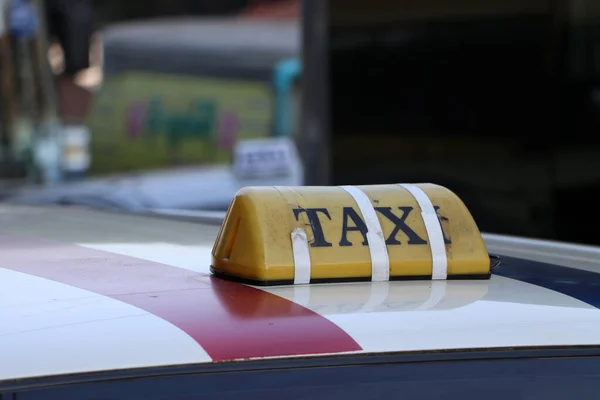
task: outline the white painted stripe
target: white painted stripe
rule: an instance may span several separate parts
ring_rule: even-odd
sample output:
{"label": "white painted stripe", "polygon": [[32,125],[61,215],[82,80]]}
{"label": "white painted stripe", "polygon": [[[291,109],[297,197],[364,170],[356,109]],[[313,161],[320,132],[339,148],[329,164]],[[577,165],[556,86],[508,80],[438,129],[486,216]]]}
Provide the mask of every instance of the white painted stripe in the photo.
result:
{"label": "white painted stripe", "polygon": [[407,184],[399,184],[404,188],[411,193],[416,200],[421,210],[421,214],[427,234],[432,256],[432,280],[443,280],[447,279],[447,272],[448,266],[444,238],[440,222],[437,214],[431,201],[427,195],[422,189],[415,185]]}
{"label": "white painted stripe", "polygon": [[205,274],[210,274],[211,256],[212,246],[198,245],[187,245],[159,242],[149,242],[145,243],[78,243],[78,245],[89,248],[123,255],[133,257],[182,268]]}
{"label": "white painted stripe", "polygon": [[0,366],[0,380],[107,370],[210,362],[211,358],[197,342],[184,332],[163,319],[137,307],[85,290],[35,276],[0,268],[0,352],[2,359]]}
{"label": "white painted stripe", "polygon": [[389,273],[390,267],[389,258],[385,241],[385,237],[380,223],[375,210],[368,196],[361,190],[353,186],[339,186],[344,190],[350,194],[354,199],[364,219],[367,229],[367,237],[371,259],[372,269],[372,281],[389,281]]}
{"label": "white painted stripe", "polygon": [[[584,306],[574,307],[576,302],[550,290],[493,275],[495,289],[500,293],[503,301],[482,301],[475,297],[472,302],[455,308],[438,310],[395,310],[396,305],[392,303],[386,312],[369,312],[358,315],[353,310],[326,314],[327,318],[352,336],[365,352],[381,352],[495,348],[527,346],[545,346],[595,344],[600,343],[600,312]],[[517,302],[512,302],[515,292],[528,294],[517,296],[521,299],[530,298],[544,299],[548,304],[539,305]],[[410,282],[390,282],[392,288],[408,287]],[[462,284],[455,281],[431,283],[446,283],[448,288]],[[566,301],[570,302],[570,307],[561,306]],[[405,302],[397,305],[405,308]]]}
{"label": "white painted stripe", "polygon": [[311,264],[309,248],[307,235],[304,229],[300,228],[296,228],[292,231],[291,236],[294,264],[294,269],[295,273],[294,278],[294,284],[310,284],[311,268]]}

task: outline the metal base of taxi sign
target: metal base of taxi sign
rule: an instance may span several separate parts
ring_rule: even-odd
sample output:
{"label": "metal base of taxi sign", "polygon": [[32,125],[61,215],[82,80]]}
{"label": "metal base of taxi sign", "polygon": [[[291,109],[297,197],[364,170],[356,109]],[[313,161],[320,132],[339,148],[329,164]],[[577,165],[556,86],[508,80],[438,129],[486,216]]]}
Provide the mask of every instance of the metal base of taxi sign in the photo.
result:
{"label": "metal base of taxi sign", "polygon": [[259,285],[303,284],[325,282],[369,281],[383,281],[409,279],[489,279],[491,260],[479,230],[469,211],[459,197],[445,187],[432,184],[384,185],[323,187],[247,187],[238,192],[231,203],[213,249],[211,270],[215,275]]}

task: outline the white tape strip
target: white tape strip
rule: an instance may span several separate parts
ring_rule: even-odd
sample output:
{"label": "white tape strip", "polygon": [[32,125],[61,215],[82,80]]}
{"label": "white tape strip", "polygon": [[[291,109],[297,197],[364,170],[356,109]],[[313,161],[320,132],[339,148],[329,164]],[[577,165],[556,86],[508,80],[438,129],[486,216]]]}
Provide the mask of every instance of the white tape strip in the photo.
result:
{"label": "white tape strip", "polygon": [[372,266],[372,281],[389,281],[389,272],[390,266],[388,253],[383,232],[375,210],[368,196],[361,190],[353,186],[340,186],[353,197],[364,219],[365,224],[367,228],[367,235]]}
{"label": "white tape strip", "polygon": [[416,200],[421,210],[421,214],[427,234],[432,256],[432,280],[443,280],[447,279],[447,272],[448,266],[444,238],[440,222],[437,214],[431,201],[427,195],[422,189],[415,185],[407,184],[399,184],[404,188],[410,192]]}
{"label": "white tape strip", "polygon": [[305,230],[301,228],[296,228],[291,232],[292,247],[294,262],[294,268],[295,272],[294,279],[294,284],[306,284],[310,283],[311,268],[311,264],[308,240],[307,235]]}

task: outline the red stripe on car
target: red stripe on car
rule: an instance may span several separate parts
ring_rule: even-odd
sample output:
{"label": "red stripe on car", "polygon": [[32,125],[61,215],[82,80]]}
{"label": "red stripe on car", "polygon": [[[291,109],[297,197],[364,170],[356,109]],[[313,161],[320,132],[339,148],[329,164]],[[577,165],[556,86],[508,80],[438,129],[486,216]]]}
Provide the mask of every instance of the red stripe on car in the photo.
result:
{"label": "red stripe on car", "polygon": [[[237,359],[349,352],[361,350],[360,346],[342,329],[321,315],[291,301],[253,287],[220,279],[213,276],[150,261],[70,244],[59,243],[28,237],[0,233],[0,267],[36,276],[106,296],[140,308],[169,322],[191,336],[216,361]],[[142,326],[139,334],[144,335]]]}

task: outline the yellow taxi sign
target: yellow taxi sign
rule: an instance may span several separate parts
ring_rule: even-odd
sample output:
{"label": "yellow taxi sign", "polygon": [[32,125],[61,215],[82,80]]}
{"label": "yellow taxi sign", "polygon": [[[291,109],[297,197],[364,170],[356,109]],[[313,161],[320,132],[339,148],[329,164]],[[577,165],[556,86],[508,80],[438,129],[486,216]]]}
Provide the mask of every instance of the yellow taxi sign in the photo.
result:
{"label": "yellow taxi sign", "polygon": [[211,270],[214,274],[255,284],[299,284],[363,280],[382,281],[402,279],[487,279],[490,275],[490,259],[478,227],[463,202],[447,188],[432,184],[392,184],[384,185],[317,187],[247,187],[238,192],[231,203],[213,249]]}

